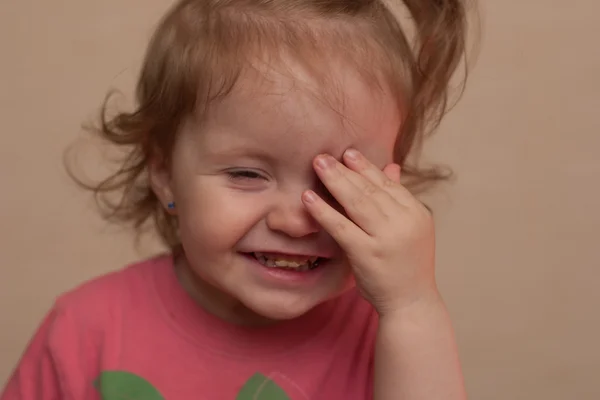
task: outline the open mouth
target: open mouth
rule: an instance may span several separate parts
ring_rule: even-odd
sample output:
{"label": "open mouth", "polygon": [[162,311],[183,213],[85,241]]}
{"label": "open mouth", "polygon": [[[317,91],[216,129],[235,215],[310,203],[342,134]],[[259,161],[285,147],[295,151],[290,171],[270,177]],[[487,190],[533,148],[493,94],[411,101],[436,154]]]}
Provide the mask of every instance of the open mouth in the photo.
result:
{"label": "open mouth", "polygon": [[271,268],[285,269],[286,270],[300,272],[304,272],[313,270],[324,264],[328,259],[321,257],[292,256],[280,254],[274,254],[254,252],[245,254],[253,258],[266,267]]}

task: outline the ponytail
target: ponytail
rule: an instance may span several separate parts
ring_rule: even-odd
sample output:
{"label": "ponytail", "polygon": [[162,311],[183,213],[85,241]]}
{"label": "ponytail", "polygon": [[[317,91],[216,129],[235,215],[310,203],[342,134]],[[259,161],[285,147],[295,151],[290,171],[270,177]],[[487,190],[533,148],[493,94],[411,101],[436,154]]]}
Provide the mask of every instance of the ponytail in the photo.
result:
{"label": "ponytail", "polygon": [[[415,31],[413,54],[414,58],[409,68],[412,98],[409,103],[401,134],[396,145],[395,158],[403,167],[403,175],[408,178],[408,185],[417,190],[422,189],[422,185],[449,178],[451,173],[438,167],[426,169],[404,164],[408,154],[420,153],[423,139],[434,131],[439,125],[442,118],[449,108],[450,88],[450,81],[464,57],[466,49],[467,25],[467,13],[465,0],[402,0],[414,23]],[[463,92],[466,79],[466,71],[460,87],[460,95]]]}

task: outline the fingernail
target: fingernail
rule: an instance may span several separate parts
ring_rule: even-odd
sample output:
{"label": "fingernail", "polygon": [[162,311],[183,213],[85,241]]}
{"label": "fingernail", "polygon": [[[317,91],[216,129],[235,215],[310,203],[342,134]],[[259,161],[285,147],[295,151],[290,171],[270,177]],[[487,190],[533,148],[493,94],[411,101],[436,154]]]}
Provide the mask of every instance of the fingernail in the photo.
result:
{"label": "fingernail", "polygon": [[315,202],[317,198],[316,194],[312,191],[311,190],[308,190],[304,193],[303,197],[305,202],[309,203],[313,203]]}
{"label": "fingernail", "polygon": [[354,149],[348,149],[345,151],[345,155],[349,160],[354,161],[358,161],[360,157],[360,155],[358,151]]}
{"label": "fingernail", "polygon": [[316,165],[320,168],[325,169],[334,165],[335,165],[336,160],[332,157],[328,155],[321,155],[317,157],[316,161]]}

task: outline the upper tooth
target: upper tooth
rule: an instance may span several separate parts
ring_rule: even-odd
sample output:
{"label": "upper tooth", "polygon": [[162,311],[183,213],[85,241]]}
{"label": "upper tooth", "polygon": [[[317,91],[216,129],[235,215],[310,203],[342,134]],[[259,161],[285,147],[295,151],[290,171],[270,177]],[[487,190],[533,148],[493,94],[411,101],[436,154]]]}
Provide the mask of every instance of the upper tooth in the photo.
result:
{"label": "upper tooth", "polygon": [[292,268],[297,268],[304,265],[308,263],[313,264],[319,257],[311,257],[302,259],[295,257],[274,257],[266,256],[265,254],[256,252],[254,254],[257,259],[266,265],[271,266],[287,267]]}
{"label": "upper tooth", "polygon": [[304,265],[307,263],[301,263],[293,262],[282,260],[275,260],[274,262],[276,266],[283,267],[287,267],[296,268],[302,265]]}

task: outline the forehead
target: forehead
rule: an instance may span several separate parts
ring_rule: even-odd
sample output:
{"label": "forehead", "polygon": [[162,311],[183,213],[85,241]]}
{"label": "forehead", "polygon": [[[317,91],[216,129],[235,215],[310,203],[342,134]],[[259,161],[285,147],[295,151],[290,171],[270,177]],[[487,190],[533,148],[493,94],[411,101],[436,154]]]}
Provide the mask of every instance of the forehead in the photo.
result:
{"label": "forehead", "polygon": [[199,139],[206,152],[213,154],[241,153],[253,151],[259,151],[283,158],[311,158],[320,153],[326,152],[339,157],[347,147],[356,147],[375,161],[390,162],[394,143],[400,126],[400,115],[398,103],[384,86],[369,85],[354,69],[333,62],[325,75],[316,76],[298,63],[289,62],[284,66],[273,68],[266,67],[251,69],[241,76],[237,86],[227,98],[210,108]]}

